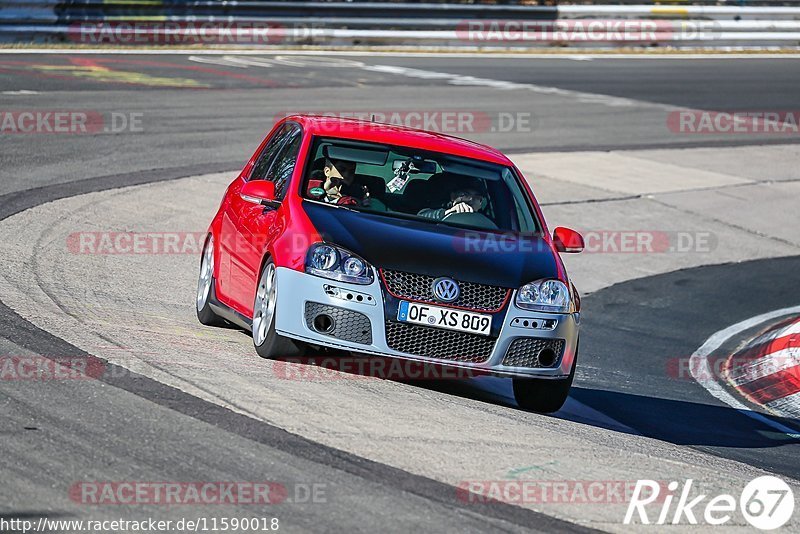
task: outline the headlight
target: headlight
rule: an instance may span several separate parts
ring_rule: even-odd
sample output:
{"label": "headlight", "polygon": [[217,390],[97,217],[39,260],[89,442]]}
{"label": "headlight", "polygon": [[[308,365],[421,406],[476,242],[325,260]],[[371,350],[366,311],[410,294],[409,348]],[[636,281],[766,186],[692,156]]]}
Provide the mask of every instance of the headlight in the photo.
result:
{"label": "headlight", "polygon": [[339,256],[335,248],[327,245],[319,245],[314,248],[309,257],[308,265],[314,269],[327,271],[336,267],[339,262]]}
{"label": "headlight", "polygon": [[566,313],[570,312],[571,303],[568,288],[564,283],[558,280],[539,280],[527,284],[521,287],[517,294],[515,301],[516,306],[522,309],[556,313]]}
{"label": "headlight", "polygon": [[363,260],[347,250],[325,243],[316,243],[310,247],[306,257],[305,272],[314,275],[335,280],[367,285],[373,283],[373,272],[369,265]]}

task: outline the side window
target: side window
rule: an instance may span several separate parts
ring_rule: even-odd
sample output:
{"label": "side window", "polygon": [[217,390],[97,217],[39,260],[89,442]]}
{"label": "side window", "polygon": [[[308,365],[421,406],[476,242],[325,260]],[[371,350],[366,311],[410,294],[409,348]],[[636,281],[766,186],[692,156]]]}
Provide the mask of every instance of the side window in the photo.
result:
{"label": "side window", "polygon": [[282,128],[275,133],[262,151],[255,163],[249,177],[250,180],[258,180],[265,179],[268,171],[278,152],[293,129],[290,124],[285,124]]}
{"label": "side window", "polygon": [[291,136],[278,153],[274,161],[267,174],[267,180],[275,182],[276,200],[283,200],[295,166],[299,152],[302,136],[299,128],[292,128],[289,135]]}

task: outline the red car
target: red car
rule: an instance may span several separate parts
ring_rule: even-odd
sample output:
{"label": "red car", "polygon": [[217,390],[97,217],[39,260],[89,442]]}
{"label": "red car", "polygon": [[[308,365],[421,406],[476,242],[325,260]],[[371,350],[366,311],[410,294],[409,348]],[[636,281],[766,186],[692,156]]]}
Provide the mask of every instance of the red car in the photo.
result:
{"label": "red car", "polygon": [[356,120],[295,115],[278,122],[228,189],[210,226],[202,257],[196,304],[198,319],[208,326],[228,321],[252,332],[257,354],[267,358],[301,355],[308,347],[324,347],[463,368],[511,378],[519,406],[541,412],[557,411],[566,399],[576,370],[581,301],[565,270],[558,252],[579,252],[584,247],[581,236],[570,229],[556,228],[551,238],[540,209],[520,171],[503,154],[487,146],[441,134]]}

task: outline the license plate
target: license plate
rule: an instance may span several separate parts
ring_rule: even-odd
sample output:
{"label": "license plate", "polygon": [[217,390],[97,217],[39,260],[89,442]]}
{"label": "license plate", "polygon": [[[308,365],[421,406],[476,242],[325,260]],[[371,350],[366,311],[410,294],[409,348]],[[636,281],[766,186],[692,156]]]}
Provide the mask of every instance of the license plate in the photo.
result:
{"label": "license plate", "polygon": [[483,335],[489,335],[491,327],[491,316],[489,315],[431,305],[405,301],[401,301],[397,317],[398,321]]}

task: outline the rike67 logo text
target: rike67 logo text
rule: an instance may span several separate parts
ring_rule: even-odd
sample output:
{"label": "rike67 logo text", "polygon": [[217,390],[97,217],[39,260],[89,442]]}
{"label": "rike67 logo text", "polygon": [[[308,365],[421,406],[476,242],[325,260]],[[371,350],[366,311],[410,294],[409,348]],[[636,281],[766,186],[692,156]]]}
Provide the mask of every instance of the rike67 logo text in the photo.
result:
{"label": "rike67 logo text", "polygon": [[737,500],[733,495],[725,494],[710,497],[692,489],[693,479],[687,479],[679,491],[679,483],[675,480],[665,486],[670,493],[665,496],[659,494],[663,487],[659,482],[652,480],[638,480],[622,523],[629,524],[637,522],[634,516],[638,513],[638,523],[661,525],[670,524],[693,524],[724,525],[732,521],[737,522],[734,518],[738,509],[746,521],[755,528],[763,530],[774,530],[786,524],[791,518],[794,508],[794,496],[791,488],[782,479],[772,476],[761,476],[748,483]]}

